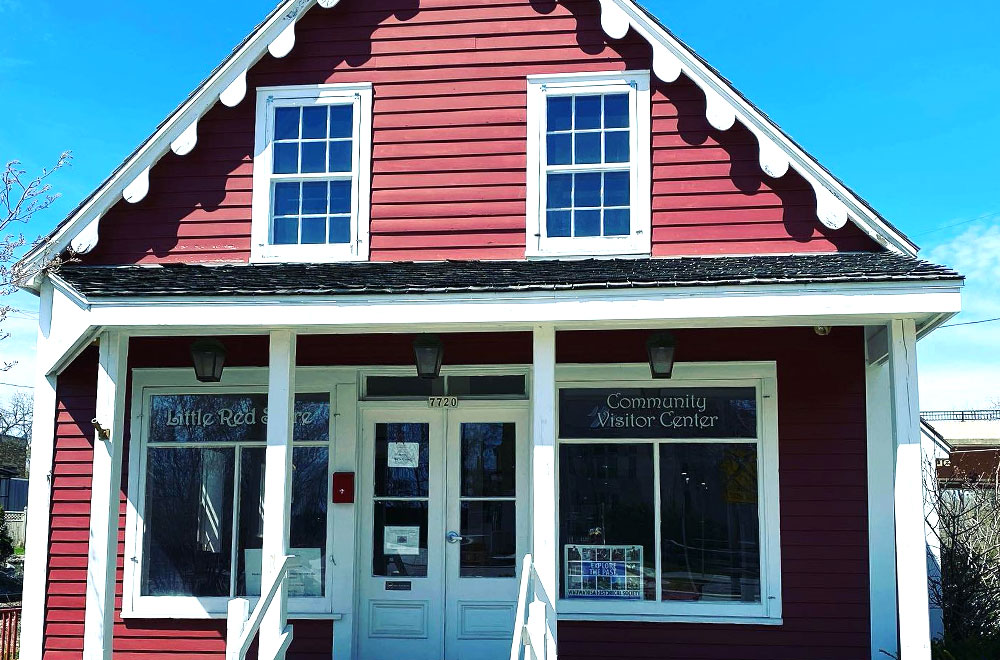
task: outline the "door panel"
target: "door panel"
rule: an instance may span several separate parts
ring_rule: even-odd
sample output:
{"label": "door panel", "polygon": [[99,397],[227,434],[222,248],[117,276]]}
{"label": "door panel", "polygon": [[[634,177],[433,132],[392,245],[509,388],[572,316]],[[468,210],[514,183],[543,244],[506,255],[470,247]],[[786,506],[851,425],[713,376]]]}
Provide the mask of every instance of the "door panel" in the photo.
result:
{"label": "door panel", "polygon": [[362,515],[358,636],[359,657],[369,660],[429,660],[456,659],[497,660],[508,658],[517,598],[519,559],[527,550],[527,411],[490,405],[437,411],[413,406],[406,408],[370,408],[364,412],[360,511]]}
{"label": "door panel", "polygon": [[519,559],[527,550],[527,450],[525,442],[527,423],[527,411],[491,408],[451,410],[448,414],[448,531],[457,531],[461,540],[446,547],[447,599],[446,634],[446,657],[454,660],[473,657],[484,660],[500,659],[509,656],[517,598]]}
{"label": "door panel", "polygon": [[418,660],[440,660],[443,656],[444,619],[440,604],[444,597],[444,421],[439,411],[414,409],[409,411],[369,410],[363,416],[362,484],[361,489],[362,517],[360,571],[360,598],[358,638],[359,657],[374,660],[397,660],[403,657]]}

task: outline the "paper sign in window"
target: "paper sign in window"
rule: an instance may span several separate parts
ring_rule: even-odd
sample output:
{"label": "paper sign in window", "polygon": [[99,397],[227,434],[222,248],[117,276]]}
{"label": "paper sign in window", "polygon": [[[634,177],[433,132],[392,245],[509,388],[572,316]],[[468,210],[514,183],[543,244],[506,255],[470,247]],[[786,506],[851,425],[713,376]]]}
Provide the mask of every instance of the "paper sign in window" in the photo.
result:
{"label": "paper sign in window", "polygon": [[407,468],[414,469],[419,467],[420,463],[420,443],[402,442],[388,443],[388,451],[387,466],[390,468]]}
{"label": "paper sign in window", "polygon": [[386,526],[384,529],[384,554],[390,554],[411,556],[420,554],[420,531],[419,527],[402,526]]}
{"label": "paper sign in window", "polygon": [[[320,597],[323,593],[322,548],[295,548],[290,551],[291,556],[287,576],[288,593],[290,597]],[[261,594],[262,574],[262,549],[246,549],[245,555],[246,572],[245,576],[247,593],[251,595],[257,595]]]}

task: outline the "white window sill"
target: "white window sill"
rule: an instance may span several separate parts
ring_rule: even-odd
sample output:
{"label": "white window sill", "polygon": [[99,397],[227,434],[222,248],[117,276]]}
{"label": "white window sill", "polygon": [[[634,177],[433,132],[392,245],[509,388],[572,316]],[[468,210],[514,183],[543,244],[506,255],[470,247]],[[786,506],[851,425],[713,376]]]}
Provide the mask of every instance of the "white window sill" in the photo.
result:
{"label": "white window sill", "polygon": [[[783,619],[779,616],[767,616],[764,612],[764,606],[759,604],[744,607],[708,604],[691,604],[687,606],[667,605],[660,603],[641,601],[629,602],[623,601],[567,600],[559,600],[556,607],[559,621],[642,621],[666,623],[761,625],[778,626],[783,625]],[[687,611],[677,611],[682,608]],[[664,611],[669,607],[671,611]]]}
{"label": "white window sill", "polygon": [[[221,609],[215,604],[207,606],[196,599],[183,599],[171,598],[172,603],[158,602],[152,599],[130,608],[123,608],[120,616],[124,620],[226,620],[228,615],[226,608]],[[321,602],[311,603],[297,603],[293,600],[289,605],[288,619],[300,620],[341,620],[344,614],[331,612],[329,604],[324,598]],[[250,599],[251,612],[257,603],[257,599]],[[189,600],[190,602],[177,602],[182,600]],[[224,598],[221,602],[228,602]]]}

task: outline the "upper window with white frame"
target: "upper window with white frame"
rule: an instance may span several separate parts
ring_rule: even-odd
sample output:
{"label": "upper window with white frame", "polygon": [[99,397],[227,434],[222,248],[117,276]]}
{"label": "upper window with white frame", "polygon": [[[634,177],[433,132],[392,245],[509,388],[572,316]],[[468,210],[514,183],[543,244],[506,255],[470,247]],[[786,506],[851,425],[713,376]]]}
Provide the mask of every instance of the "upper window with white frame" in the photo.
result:
{"label": "upper window with white frame", "polygon": [[259,89],[254,185],[252,241],[252,261],[319,262],[367,260],[370,202],[372,88],[370,84],[297,86]]}
{"label": "upper window with white frame", "polygon": [[[529,175],[527,256],[581,256],[650,254],[650,101],[648,72],[529,76]],[[537,176],[530,173],[537,167]]]}

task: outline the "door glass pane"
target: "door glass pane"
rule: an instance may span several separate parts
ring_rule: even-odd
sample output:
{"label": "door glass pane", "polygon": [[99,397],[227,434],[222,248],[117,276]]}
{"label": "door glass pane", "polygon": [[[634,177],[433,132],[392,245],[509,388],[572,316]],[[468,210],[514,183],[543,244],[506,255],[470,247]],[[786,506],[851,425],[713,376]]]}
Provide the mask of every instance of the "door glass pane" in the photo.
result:
{"label": "door glass pane", "polygon": [[514,423],[469,423],[461,425],[462,485],[461,496],[466,497],[515,497],[516,465],[515,461],[516,427]]}
{"label": "door glass pane", "polygon": [[655,523],[653,475],[653,446],[649,444],[561,444],[560,449],[560,553],[563,597],[574,598],[655,600]]}
{"label": "door glass pane", "polygon": [[757,452],[755,444],[664,444],[660,448],[662,543],[662,599],[674,601],[761,602],[757,467]]}
{"label": "door glass pane", "polygon": [[375,452],[375,497],[427,497],[429,490],[429,425],[425,423],[389,423],[376,425]]}
{"label": "door glass pane", "polygon": [[513,578],[516,573],[516,502],[509,501],[465,501],[461,503],[461,534],[463,538],[461,548],[460,577]]}
{"label": "door glass pane", "polygon": [[144,523],[146,527],[141,594],[157,596],[230,596],[231,531],[234,472],[234,449],[173,448],[153,448],[148,451],[147,480]]}
{"label": "door glass pane", "polygon": [[373,562],[373,575],[377,577],[426,577],[428,562],[428,503],[424,501],[379,501],[374,504]]}

